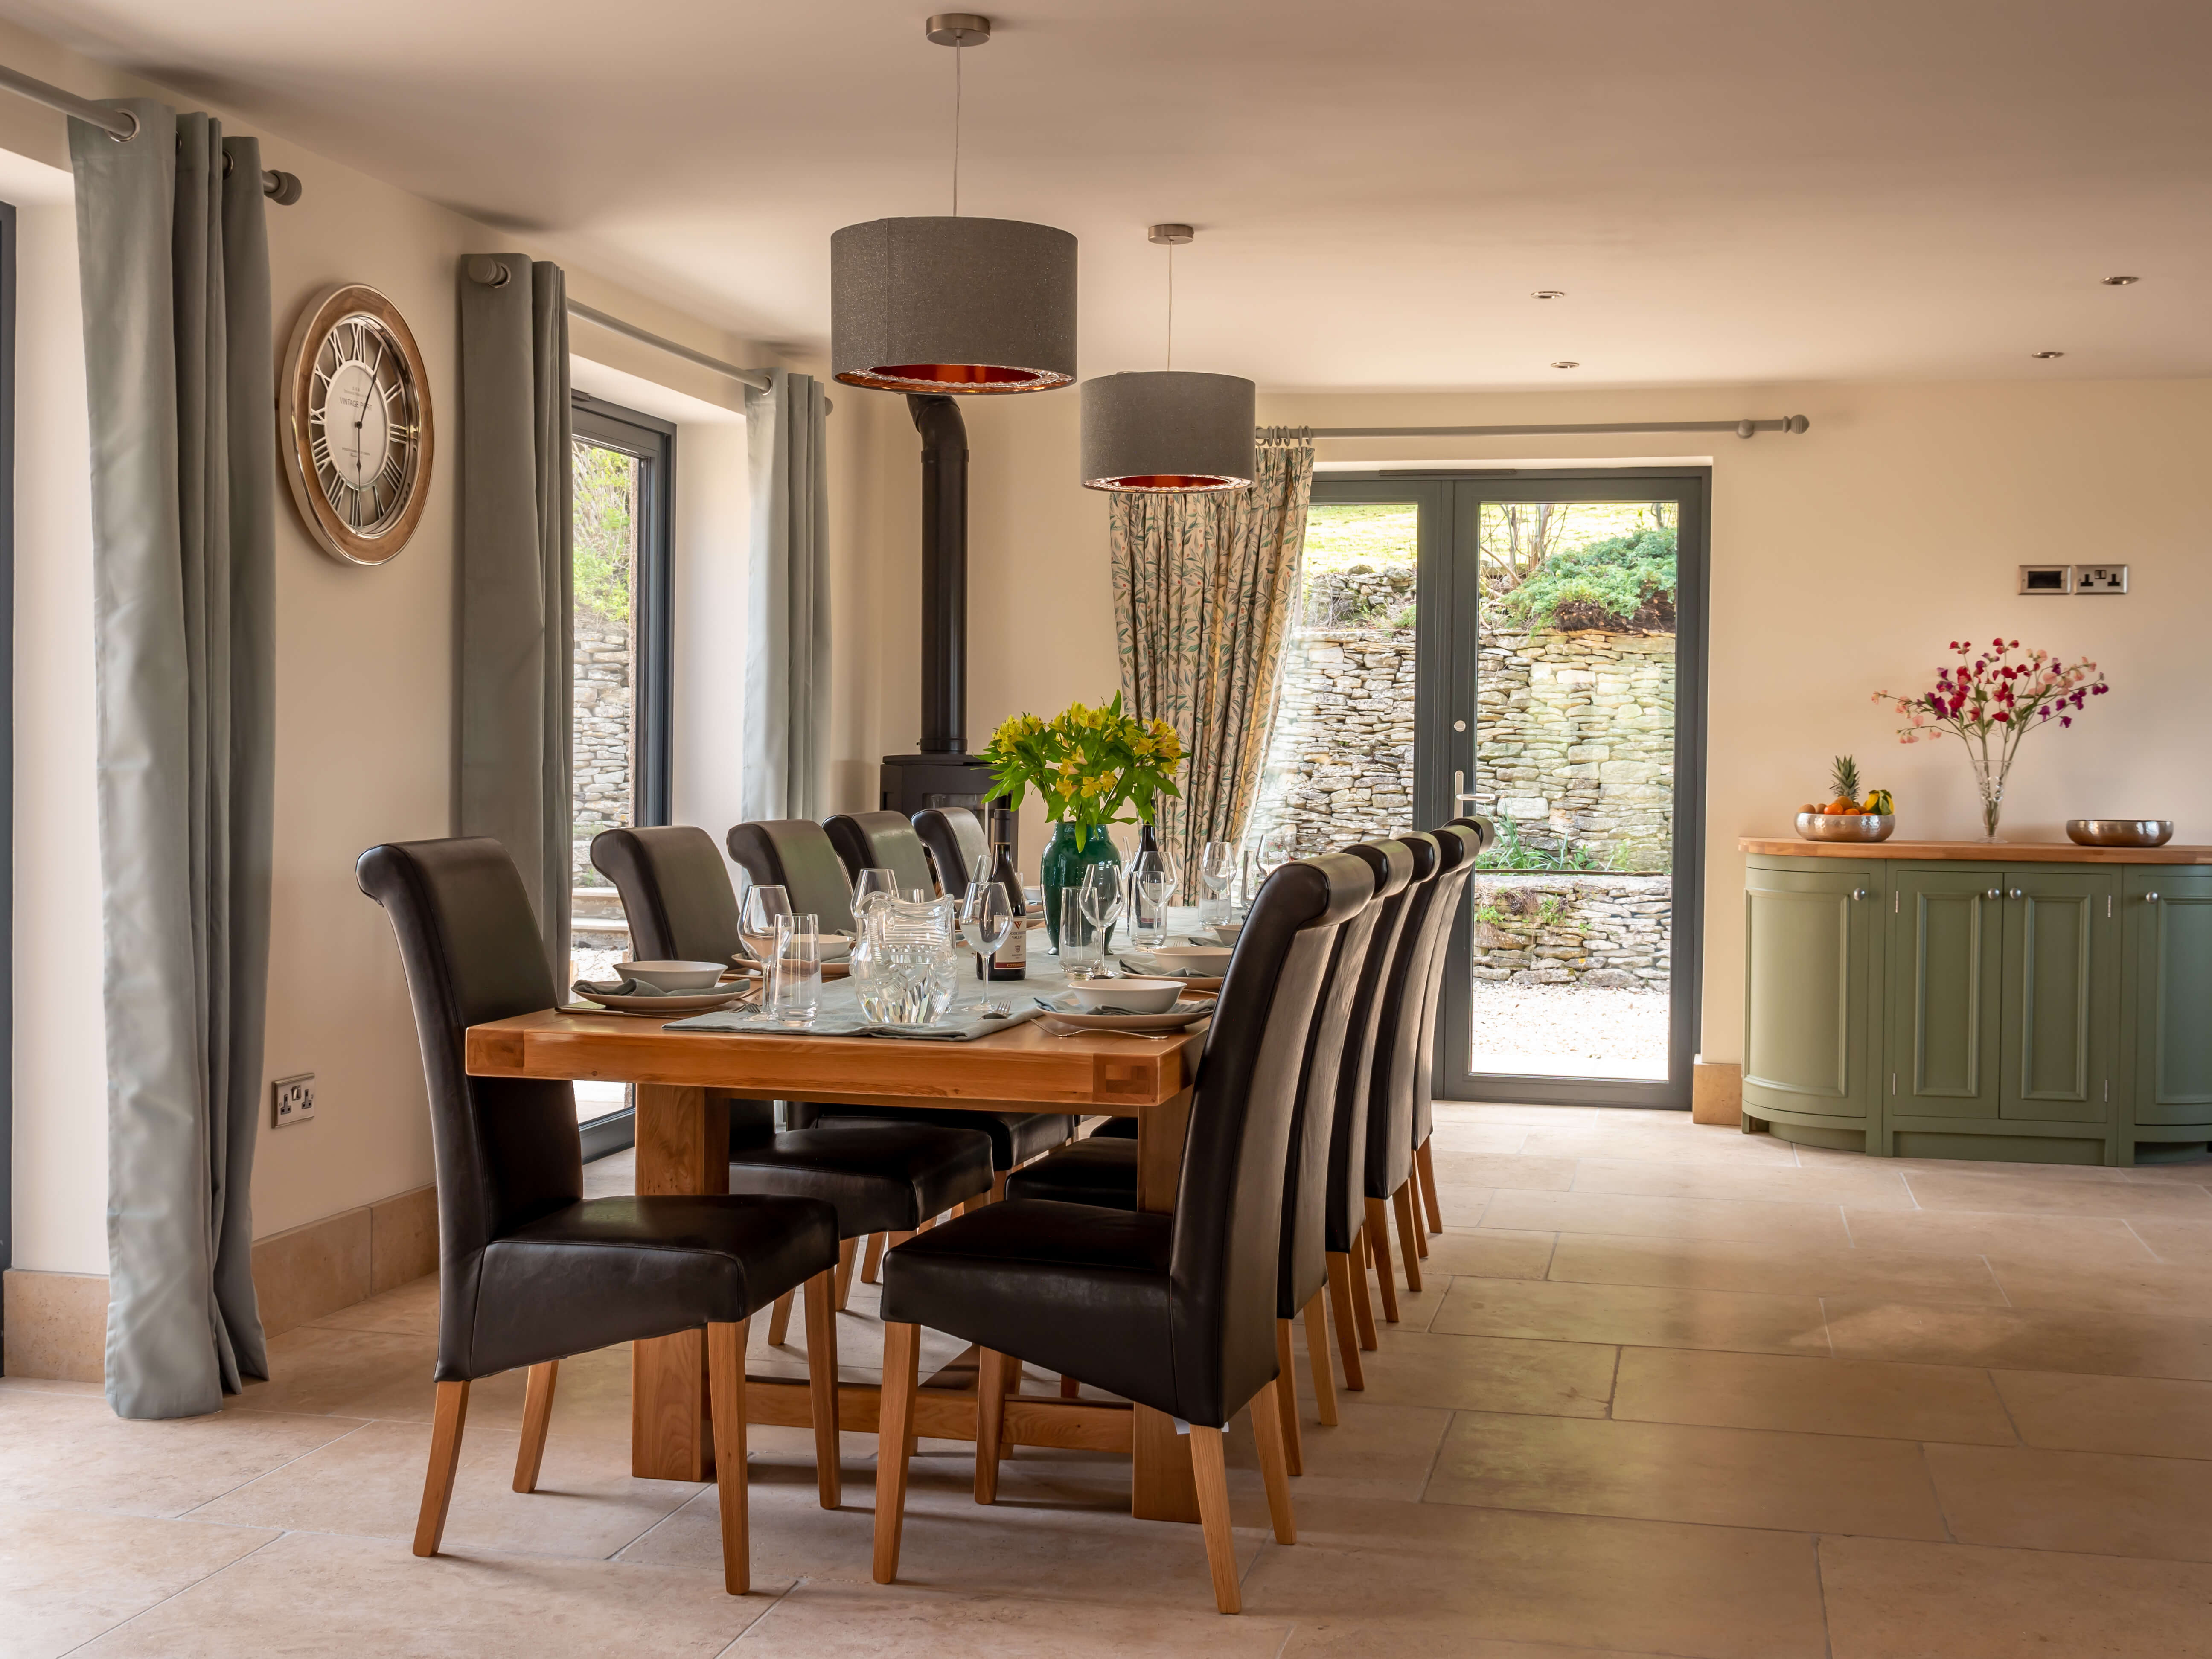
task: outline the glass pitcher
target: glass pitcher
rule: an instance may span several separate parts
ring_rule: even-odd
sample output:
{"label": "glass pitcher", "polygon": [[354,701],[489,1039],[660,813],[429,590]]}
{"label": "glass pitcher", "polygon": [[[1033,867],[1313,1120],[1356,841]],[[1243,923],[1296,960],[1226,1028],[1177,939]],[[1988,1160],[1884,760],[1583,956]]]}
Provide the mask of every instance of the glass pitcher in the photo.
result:
{"label": "glass pitcher", "polygon": [[916,1025],[935,1024],[951,1006],[957,986],[957,898],[949,895],[930,901],[881,896],[872,901],[855,921],[860,935],[850,960],[849,972],[863,1017],[872,1023]]}

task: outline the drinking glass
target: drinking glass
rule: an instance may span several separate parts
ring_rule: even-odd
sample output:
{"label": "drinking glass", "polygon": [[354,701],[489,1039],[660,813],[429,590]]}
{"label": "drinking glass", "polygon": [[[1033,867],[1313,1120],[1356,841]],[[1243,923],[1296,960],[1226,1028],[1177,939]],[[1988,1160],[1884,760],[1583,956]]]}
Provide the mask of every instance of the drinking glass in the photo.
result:
{"label": "drinking glass", "polygon": [[1071,980],[1087,980],[1097,975],[1102,964],[1100,938],[1096,925],[1086,916],[1081,890],[1072,887],[1060,891],[1060,957],[1061,968]]}
{"label": "drinking glass", "polygon": [[1079,889],[1084,914],[1097,931],[1102,953],[1111,949],[1113,928],[1126,908],[1127,885],[1122,868],[1118,865],[1102,863],[1088,866]]}
{"label": "drinking glass", "polygon": [[1201,920],[1210,923],[1227,919],[1229,891],[1238,871],[1237,848],[1229,842],[1210,840],[1202,848],[1200,872],[1205,891]]}
{"label": "drinking glass", "polygon": [[976,956],[978,977],[983,975],[986,960],[1002,948],[1011,936],[1014,923],[1013,906],[1003,884],[994,882],[970,883],[963,896],[960,915],[963,936]]}
{"label": "drinking glass", "polygon": [[1263,879],[1282,866],[1296,858],[1296,828],[1289,824],[1278,824],[1270,828],[1260,839],[1256,851],[1255,860]]}
{"label": "drinking glass", "polygon": [[786,888],[779,884],[756,884],[748,890],[740,917],[740,937],[751,957],[764,963],[770,960],[775,944],[779,919],[789,919],[793,913]]}
{"label": "drinking glass", "polygon": [[1164,944],[1168,932],[1167,908],[1176,886],[1173,859],[1163,850],[1140,851],[1131,862],[1127,874],[1127,912],[1131,925],[1133,943],[1141,948]]}
{"label": "drinking glass", "polygon": [[817,917],[813,912],[778,918],[769,963],[769,1011],[781,1024],[801,1026],[811,1024],[818,1012],[823,983],[821,951]]}
{"label": "drinking glass", "polygon": [[861,870],[856,878],[852,908],[856,917],[863,914],[869,903],[877,898],[896,896],[897,893],[896,877],[890,869],[884,867],[867,867]]}

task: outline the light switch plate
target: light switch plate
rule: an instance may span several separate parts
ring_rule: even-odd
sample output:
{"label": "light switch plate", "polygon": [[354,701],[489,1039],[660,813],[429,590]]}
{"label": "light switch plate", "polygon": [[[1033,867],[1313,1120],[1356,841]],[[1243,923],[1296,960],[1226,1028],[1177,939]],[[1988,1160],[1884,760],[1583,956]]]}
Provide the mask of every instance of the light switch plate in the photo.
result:
{"label": "light switch plate", "polygon": [[2019,566],[2019,592],[2023,595],[2063,595],[2072,592],[2075,568],[2069,565],[2023,565]]}
{"label": "light switch plate", "polygon": [[2084,594],[2125,594],[2128,590],[2128,566],[2124,564],[2084,564],[2073,567],[2074,591]]}
{"label": "light switch plate", "polygon": [[280,1127],[312,1119],[315,1114],[314,1074],[309,1073],[274,1080],[275,1126]]}

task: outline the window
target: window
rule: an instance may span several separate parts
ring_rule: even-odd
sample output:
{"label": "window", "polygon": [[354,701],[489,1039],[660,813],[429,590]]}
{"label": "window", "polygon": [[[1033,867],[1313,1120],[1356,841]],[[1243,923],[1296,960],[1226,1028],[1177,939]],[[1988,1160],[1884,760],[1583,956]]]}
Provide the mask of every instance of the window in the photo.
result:
{"label": "window", "polygon": [[[603,830],[668,822],[671,686],[669,586],[674,428],[666,422],[577,393],[574,412],[572,595],[573,702],[571,738],[574,884],[571,954],[578,975],[598,978],[629,953],[628,932],[615,890],[590,863],[590,841]],[[596,1139],[627,1145],[627,1086],[579,1082],[575,1094],[590,1157]],[[606,1127],[597,1138],[587,1132],[595,1123]]]}

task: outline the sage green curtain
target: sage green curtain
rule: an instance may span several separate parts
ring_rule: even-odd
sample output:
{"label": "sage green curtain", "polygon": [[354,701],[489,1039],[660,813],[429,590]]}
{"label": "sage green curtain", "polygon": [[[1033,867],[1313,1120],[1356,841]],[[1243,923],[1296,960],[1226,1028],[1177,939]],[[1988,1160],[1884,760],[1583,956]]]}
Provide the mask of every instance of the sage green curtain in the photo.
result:
{"label": "sage green curtain", "polygon": [[[459,262],[461,416],[459,488],[461,500],[459,835],[489,836],[504,844],[529,890],[556,985],[568,985],[574,836],[571,775],[573,526],[571,457],[573,433],[564,274],[559,266],[514,253],[465,257]],[[502,274],[486,283],[470,273],[485,258]]]}
{"label": "sage green curtain", "polygon": [[1273,712],[1285,633],[1293,607],[1311,488],[1313,443],[1304,429],[1262,428],[1257,437],[1257,479],[1244,489],[1188,495],[1117,492],[1111,499],[1109,539],[1122,689],[1127,708],[1139,718],[1169,720],[1182,736],[1188,755],[1180,780],[1181,800],[1163,801],[1156,831],[1192,884],[1206,841],[1240,841],[1255,803]]}
{"label": "sage green curtain", "polygon": [[134,98],[114,102],[140,123],[129,142],[70,120],[91,441],[99,814],[108,1133],[110,1297],[105,1364],[107,1399],[124,1418],[171,1418],[206,1413],[269,1368],[251,1273],[250,1177],[262,1096],[273,813],[274,362],[265,219],[258,141],[223,137],[218,122]]}

